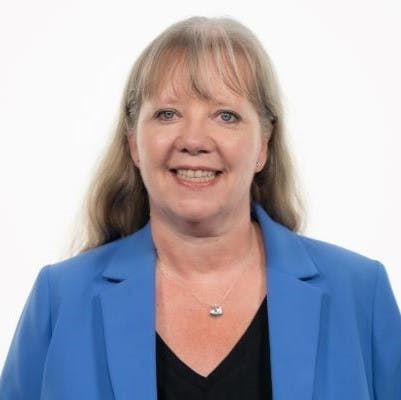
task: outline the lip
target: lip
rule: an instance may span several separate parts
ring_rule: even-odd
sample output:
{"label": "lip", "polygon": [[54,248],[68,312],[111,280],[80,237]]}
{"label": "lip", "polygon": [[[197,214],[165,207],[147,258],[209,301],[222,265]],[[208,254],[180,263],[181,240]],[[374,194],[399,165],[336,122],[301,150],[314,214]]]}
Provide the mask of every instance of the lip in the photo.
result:
{"label": "lip", "polygon": [[[221,178],[222,172],[222,171],[215,170],[208,168],[209,169],[205,169],[205,167],[198,168],[198,167],[195,169],[201,169],[211,171],[217,171],[220,173],[217,173],[215,178],[209,181],[203,182],[198,182],[186,180],[179,178],[175,172],[175,169],[171,169],[169,170],[171,175],[175,182],[187,188],[194,189],[201,189],[211,187],[217,184]],[[191,169],[193,168],[184,167],[180,167],[176,169]]]}
{"label": "lip", "polygon": [[174,166],[173,168],[169,168],[171,172],[172,171],[177,171],[178,169],[197,170],[201,170],[217,172],[221,173],[222,171],[222,170],[217,168],[213,168],[209,166],[203,166],[199,165],[195,166],[185,165],[180,165],[178,166]]}

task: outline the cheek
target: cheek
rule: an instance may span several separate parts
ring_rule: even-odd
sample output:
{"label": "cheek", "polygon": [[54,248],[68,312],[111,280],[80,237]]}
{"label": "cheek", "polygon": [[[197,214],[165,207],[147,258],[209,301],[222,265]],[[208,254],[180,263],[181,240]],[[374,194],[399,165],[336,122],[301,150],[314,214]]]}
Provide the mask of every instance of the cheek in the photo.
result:
{"label": "cheek", "polygon": [[153,151],[154,153],[155,144],[152,142],[151,137],[149,134],[143,133],[141,132],[138,136],[137,144],[138,148],[138,152],[141,158],[141,160],[145,161],[150,155],[151,158]]}
{"label": "cheek", "polygon": [[226,158],[228,162],[232,164],[232,166],[247,170],[253,167],[256,162],[258,156],[258,152],[260,148],[258,141],[256,138],[251,139],[245,136],[244,138],[235,142],[231,143],[225,147],[226,153]]}
{"label": "cheek", "polygon": [[145,168],[149,170],[159,167],[166,163],[168,153],[169,145],[165,139],[160,135],[151,134],[143,134],[138,137],[138,149],[139,157],[141,161],[142,168]]}

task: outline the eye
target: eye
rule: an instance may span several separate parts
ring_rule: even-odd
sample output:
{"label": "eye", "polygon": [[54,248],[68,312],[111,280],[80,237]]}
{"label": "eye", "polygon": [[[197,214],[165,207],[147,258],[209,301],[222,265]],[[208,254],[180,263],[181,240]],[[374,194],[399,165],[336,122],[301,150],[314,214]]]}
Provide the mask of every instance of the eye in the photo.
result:
{"label": "eye", "polygon": [[154,117],[156,119],[160,119],[164,121],[167,121],[172,120],[175,114],[175,111],[173,110],[160,110],[158,111],[157,111]]}
{"label": "eye", "polygon": [[[231,111],[226,110],[222,110],[217,113],[217,114],[221,116],[222,121],[228,123],[234,123],[240,120],[241,119],[239,115]],[[173,120],[176,113],[174,110],[160,110],[155,113],[154,117],[155,119],[159,119],[163,121],[169,121]]]}
{"label": "eye", "polygon": [[218,112],[218,113],[221,117],[222,121],[229,123],[233,123],[239,121],[240,119],[239,115],[231,111],[225,110],[223,110]]}

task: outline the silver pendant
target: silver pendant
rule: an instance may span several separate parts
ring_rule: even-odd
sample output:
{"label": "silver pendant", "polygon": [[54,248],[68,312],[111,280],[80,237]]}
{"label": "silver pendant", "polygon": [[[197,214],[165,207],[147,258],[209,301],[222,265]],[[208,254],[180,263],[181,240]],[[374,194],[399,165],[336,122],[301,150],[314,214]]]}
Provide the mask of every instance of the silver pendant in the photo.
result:
{"label": "silver pendant", "polygon": [[214,317],[217,317],[223,315],[223,310],[221,306],[213,305],[215,306],[212,306],[209,312],[210,315]]}

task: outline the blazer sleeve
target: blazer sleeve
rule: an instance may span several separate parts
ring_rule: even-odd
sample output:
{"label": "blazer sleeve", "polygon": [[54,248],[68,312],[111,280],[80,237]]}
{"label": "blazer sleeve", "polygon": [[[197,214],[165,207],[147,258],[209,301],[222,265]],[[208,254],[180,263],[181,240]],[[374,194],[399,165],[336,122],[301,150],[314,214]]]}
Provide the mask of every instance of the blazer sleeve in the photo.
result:
{"label": "blazer sleeve", "polygon": [[376,286],[374,295],[373,312],[372,350],[373,352],[373,377],[375,400],[401,400],[401,315],[384,266],[377,260],[377,273]]}
{"label": "blazer sleeve", "polygon": [[9,400],[40,400],[42,376],[48,348],[51,337],[51,323],[50,298],[48,276],[48,266],[44,266],[39,272],[27,299],[17,325],[0,378],[0,399]]}

